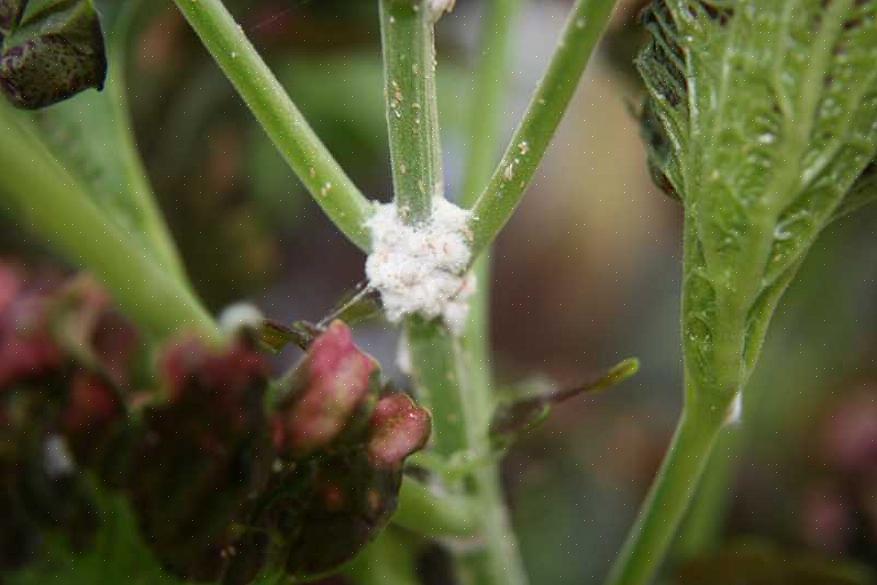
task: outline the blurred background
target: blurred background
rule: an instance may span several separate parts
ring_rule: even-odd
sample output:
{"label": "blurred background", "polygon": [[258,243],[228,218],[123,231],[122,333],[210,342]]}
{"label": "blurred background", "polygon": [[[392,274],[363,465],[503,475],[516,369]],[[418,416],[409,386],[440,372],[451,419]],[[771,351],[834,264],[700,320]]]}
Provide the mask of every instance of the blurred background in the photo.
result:
{"label": "blurred background", "polygon": [[[635,115],[643,93],[631,61],[645,38],[635,19],[642,1],[623,1],[522,207],[500,239],[494,257],[492,330],[498,381],[506,389],[547,377],[569,386],[626,356],[640,357],[641,374],[612,393],[568,402],[547,424],[517,445],[506,462],[505,475],[514,521],[533,584],[580,584],[602,579],[629,526],[672,433],[682,396],[679,321],[681,207],[650,183]],[[866,581],[877,561],[877,205],[834,224],[819,241],[777,315],[757,376],[746,392],[744,421],[724,438],[708,482],[682,532],[667,579],[679,583],[733,583],[741,570],[754,577],[745,583],[840,583]],[[310,199],[171,4],[157,1],[143,17],[131,63],[130,90],[138,141],[157,193],[199,291],[214,312],[240,300],[252,301],[274,320],[318,319],[363,277],[363,256],[337,232]],[[389,158],[384,116],[376,2],[341,0],[227,0],[229,6],[324,141],[367,195],[384,200],[390,196]],[[439,27],[439,82],[447,181],[451,197],[459,184],[469,137],[464,127],[478,49],[482,1],[462,0]],[[509,136],[549,58],[570,1],[525,1],[515,29],[507,101],[502,106]],[[0,227],[0,250],[35,264],[58,262],[33,239],[4,222]],[[392,372],[397,334],[386,326],[358,329],[359,342]]]}

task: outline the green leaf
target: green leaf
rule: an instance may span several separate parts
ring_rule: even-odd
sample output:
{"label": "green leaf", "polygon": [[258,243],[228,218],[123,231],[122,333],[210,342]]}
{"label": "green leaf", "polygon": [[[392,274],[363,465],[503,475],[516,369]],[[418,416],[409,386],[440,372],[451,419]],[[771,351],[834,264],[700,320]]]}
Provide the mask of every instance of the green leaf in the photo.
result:
{"label": "green leaf", "polygon": [[877,159],[868,165],[856,181],[838,208],[835,212],[835,218],[840,218],[849,214],[870,203],[877,201]]}
{"label": "green leaf", "polygon": [[177,585],[182,582],[169,576],[162,570],[149,549],[140,537],[136,521],[127,502],[122,496],[94,489],[101,526],[87,552],[74,552],[67,539],[60,535],[50,535],[45,544],[45,553],[39,563],[11,574],[2,574],[3,582],[9,585],[90,585],[100,583],[125,583],[133,585]]}
{"label": "green leaf", "polygon": [[0,27],[5,36],[0,64],[0,88],[14,106],[26,109],[39,109],[62,101],[86,89],[103,87],[107,65],[100,22],[90,0],[11,0],[3,0],[0,4]]}
{"label": "green leaf", "polygon": [[838,559],[827,559],[799,553],[790,554],[767,543],[755,541],[736,545],[709,556],[696,559],[685,564],[679,572],[677,585],[699,585],[705,583],[712,585],[866,585],[873,583],[874,575],[866,568]]}
{"label": "green leaf", "polygon": [[[135,1],[117,2],[106,0],[98,0],[97,5],[105,25],[109,60],[109,73],[104,91],[83,93],[76,97],[32,114],[21,113],[17,118],[21,125],[37,135],[52,155],[76,180],[111,221],[151,255],[156,262],[176,276],[183,277],[182,265],[157,205],[137,151],[127,104],[124,68],[131,22],[139,2]],[[32,0],[24,19],[32,20],[47,13],[48,7],[35,14],[30,13],[34,4],[41,4]],[[59,4],[53,0],[52,5],[57,13]],[[85,10],[77,5],[76,10]]]}
{"label": "green leaf", "polygon": [[637,61],[649,93],[644,118],[650,165],[660,184],[683,201],[686,216],[683,317],[686,368],[694,387],[710,406],[727,405],[744,385],[756,361],[772,313],[816,237],[834,217],[871,196],[848,191],[875,155],[877,143],[877,2],[871,0],[655,0],[643,15],[653,40]]}
{"label": "green leaf", "polygon": [[0,2],[0,33],[7,35],[18,25],[25,8],[27,0],[4,0]]}

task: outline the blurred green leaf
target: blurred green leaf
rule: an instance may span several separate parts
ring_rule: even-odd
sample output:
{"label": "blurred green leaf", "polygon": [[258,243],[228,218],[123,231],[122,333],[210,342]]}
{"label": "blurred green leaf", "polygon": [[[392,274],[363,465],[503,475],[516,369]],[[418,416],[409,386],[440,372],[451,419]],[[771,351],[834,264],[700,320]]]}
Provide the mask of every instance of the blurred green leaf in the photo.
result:
{"label": "blurred green leaf", "polygon": [[[109,0],[98,0],[97,4],[105,24],[110,64],[105,91],[83,93],[76,97],[32,114],[20,113],[15,116],[20,125],[38,137],[46,146],[53,157],[72,175],[109,219],[147,250],[160,265],[182,276],[182,267],[155,200],[136,148],[128,112],[124,66],[131,21],[139,1],[129,1],[122,3]],[[32,12],[33,2],[23,18],[38,18]]]}
{"label": "blurred green leaf", "polygon": [[182,582],[163,573],[151,552],[140,537],[136,521],[126,500],[122,496],[94,490],[101,526],[92,545],[85,554],[72,550],[66,538],[56,534],[46,540],[43,558],[40,562],[20,571],[2,576],[3,582],[9,585],[88,585],[118,583],[137,585],[167,584],[174,585]]}
{"label": "blurred green leaf", "polygon": [[861,567],[848,563],[803,555],[790,555],[766,544],[752,544],[727,550],[712,556],[698,559],[687,563],[679,572],[677,583],[681,585],[868,585],[874,583],[874,575]]}

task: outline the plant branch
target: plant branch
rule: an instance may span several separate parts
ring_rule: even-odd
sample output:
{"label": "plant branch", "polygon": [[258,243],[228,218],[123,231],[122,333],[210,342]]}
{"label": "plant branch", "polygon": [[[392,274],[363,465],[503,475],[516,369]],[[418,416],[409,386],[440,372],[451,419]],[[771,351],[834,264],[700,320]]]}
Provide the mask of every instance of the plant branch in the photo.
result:
{"label": "plant branch", "polygon": [[[706,466],[720,432],[724,425],[726,413],[721,410],[690,399],[684,408],[671,445],[621,553],[616,559],[607,581],[606,585],[647,585],[657,572],[670,546]],[[687,393],[689,399],[696,395],[693,390]]]}
{"label": "plant branch", "polygon": [[741,441],[739,429],[729,427],[722,431],[704,472],[704,476],[692,501],[670,555],[675,558],[684,559],[692,558],[714,551],[720,543],[730,501],[730,494],[736,469],[734,456]]}
{"label": "plant branch", "polygon": [[16,181],[5,181],[3,187],[4,201],[17,220],[34,231],[74,262],[90,269],[106,284],[121,307],[145,330],[162,337],[188,328],[195,330],[208,339],[219,340],[221,335],[214,321],[177,277],[160,266],[147,251],[111,222],[84,192],[82,188],[52,156],[41,142],[18,123],[6,108],[0,108],[0,123],[3,133],[0,143],[0,176],[15,177]]}
{"label": "plant branch", "polygon": [[108,73],[105,89],[108,93],[107,99],[117,123],[113,125],[120,148],[119,154],[130,191],[143,213],[144,231],[163,267],[173,272],[186,287],[190,284],[183,262],[157,201],[137,147],[128,101],[125,64],[131,39],[132,22],[138,10],[143,6],[143,2],[130,2],[123,6],[116,25],[109,35],[106,43],[113,45],[109,53]]}
{"label": "plant branch", "polygon": [[470,99],[468,129],[469,141],[460,204],[465,207],[471,207],[486,187],[498,155],[500,130],[502,123],[511,47],[511,32],[520,8],[521,0],[494,0],[485,3],[484,23],[482,27],[481,54],[477,65],[475,89]]}
{"label": "plant branch", "polygon": [[388,527],[352,561],[344,568],[343,573],[357,585],[419,585],[420,581],[417,576],[415,553],[412,549],[409,537],[392,527]]}
{"label": "plant branch", "polygon": [[[511,32],[520,7],[520,0],[493,0],[486,5],[482,30],[481,57],[477,67],[475,92],[470,98],[469,147],[460,204],[470,207],[488,182],[498,149],[498,136],[502,121],[503,104],[511,47]],[[510,585],[525,585],[527,580],[503,495],[497,463],[483,465],[472,474],[472,496],[478,505],[480,529],[484,538],[484,547],[463,557],[471,582]],[[483,445],[494,407],[490,355],[490,282],[491,270],[489,253],[483,253],[473,265],[478,285],[470,304],[470,318],[461,341],[466,383],[463,395],[472,428],[467,439],[470,449],[477,449]]]}
{"label": "plant branch", "polygon": [[399,496],[398,508],[391,521],[398,526],[420,535],[434,537],[470,537],[477,534],[476,512],[473,501],[465,496],[450,494],[435,495],[426,485],[406,477],[403,481]]}
{"label": "plant branch", "polygon": [[365,251],[369,246],[369,235],[364,223],[371,211],[370,203],[347,176],[308,124],[298,109],[220,0],[175,0],[178,7],[223,71],[235,87],[287,162],[320,206],[335,224],[351,241]]}
{"label": "plant branch", "polygon": [[385,78],[385,98],[395,198],[400,218],[407,223],[416,223],[429,220],[433,196],[443,196],[442,167],[435,80],[434,22],[427,2],[420,0],[380,0],[380,11]]}
{"label": "plant branch", "polygon": [[414,379],[422,403],[433,413],[433,446],[438,453],[447,457],[466,450],[469,444],[468,435],[471,421],[467,420],[463,396],[461,372],[458,361],[458,343],[446,327],[436,320],[428,321],[418,316],[412,316],[406,320],[406,338],[410,352]]}
{"label": "plant branch", "polygon": [[520,202],[540,163],[572,98],[595,46],[610,16],[615,0],[577,0],[568,19],[547,71],[536,90],[526,113],[485,190],[478,199],[473,208],[472,228],[474,236],[473,248],[476,255],[490,244],[510,218]]}

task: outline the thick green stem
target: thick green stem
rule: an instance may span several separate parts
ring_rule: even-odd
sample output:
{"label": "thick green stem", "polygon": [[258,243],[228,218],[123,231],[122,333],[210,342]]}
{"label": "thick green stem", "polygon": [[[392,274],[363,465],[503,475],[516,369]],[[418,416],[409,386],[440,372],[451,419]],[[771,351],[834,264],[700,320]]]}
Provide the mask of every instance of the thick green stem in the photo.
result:
{"label": "thick green stem", "polygon": [[[381,0],[388,116],[396,199],[401,218],[410,224],[429,219],[432,197],[443,195],[434,75],[433,23],[427,9],[427,2],[408,0]],[[473,314],[465,340],[456,339],[441,324],[414,317],[407,321],[407,335],[414,378],[423,400],[433,413],[435,451],[446,456],[477,451],[484,445],[491,411],[487,324],[487,296],[483,291],[474,300]],[[472,511],[485,541],[484,548],[471,555],[472,562],[463,567],[477,573],[478,582],[487,584],[522,585],[526,582],[503,502],[496,465],[487,465],[474,472],[468,485],[477,508]],[[499,24],[499,29],[490,36],[487,50],[492,62],[481,67],[482,76],[478,94],[486,93],[482,123],[492,126],[482,139],[474,132],[473,147],[479,160],[467,169],[467,182],[477,190],[487,176],[499,114],[493,103],[501,93],[501,76],[488,68],[503,63],[498,56],[506,53],[511,16],[512,2],[506,2],[499,13],[492,13],[491,25]],[[488,273],[486,261],[478,266],[485,290]],[[464,202],[475,200],[463,194]]]}
{"label": "thick green stem", "polygon": [[458,344],[447,328],[437,321],[429,321],[417,316],[408,318],[406,325],[406,335],[412,363],[412,373],[421,401],[432,412],[433,428],[433,446],[440,455],[449,456],[466,450],[469,444],[467,434],[469,430],[463,396],[461,370],[458,360]]}
{"label": "thick green stem", "polygon": [[390,527],[383,531],[373,542],[345,567],[343,573],[357,585],[419,585],[420,581],[417,576],[415,556],[408,536]]}
{"label": "thick green stem", "polygon": [[[520,0],[492,0],[486,7],[475,91],[470,100],[469,145],[461,202],[466,207],[472,206],[488,181],[497,155],[499,130],[501,125],[512,29],[520,7]],[[503,496],[498,464],[482,465],[473,473],[471,490],[479,512],[479,523],[485,546],[464,556],[464,573],[470,583],[505,585],[526,585],[527,579]],[[473,267],[478,283],[476,292],[470,302],[470,317],[461,343],[466,366],[465,405],[472,427],[468,436],[469,450],[476,451],[483,445],[493,409],[489,327],[490,283],[491,270],[489,253],[482,253]]]}
{"label": "thick green stem", "polygon": [[474,251],[479,252],[489,245],[512,216],[543,157],[572,98],[595,46],[610,16],[615,0],[577,0],[566,24],[559,43],[546,73],[535,92],[524,118],[514,135],[487,187],[473,207]]}
{"label": "thick green stem", "polygon": [[645,585],[651,582],[661,565],[696,489],[726,418],[726,409],[716,409],[699,402],[690,401],[684,409],[669,450],[624,546],[606,581],[607,585]]}
{"label": "thick green stem", "polygon": [[128,315],[147,331],[163,336],[185,329],[191,329],[210,339],[219,340],[220,334],[215,323],[178,278],[160,266],[149,253],[105,217],[103,213],[82,190],[81,186],[57,162],[40,142],[5,112],[0,117],[3,135],[0,141],[0,176],[15,177],[15,181],[5,181],[2,187],[4,200],[16,221],[34,231],[72,261],[90,269],[112,291],[114,298]]}
{"label": "thick green stem", "polygon": [[714,550],[720,544],[724,523],[728,509],[731,486],[736,468],[734,456],[740,442],[738,429],[728,428],[722,432],[705,470],[703,480],[698,488],[686,517],[679,531],[679,536],[670,557],[685,559],[695,557]]}
{"label": "thick green stem", "polygon": [[420,535],[432,537],[471,537],[477,533],[476,510],[473,502],[469,497],[453,494],[436,494],[428,487],[410,478],[405,478],[400,491],[398,508],[393,517],[393,523]]}
{"label": "thick green stem", "polygon": [[433,196],[443,196],[442,170],[435,79],[434,25],[427,1],[421,0],[380,0],[382,41],[384,61],[386,112],[388,126],[395,198],[401,219],[407,223],[416,223],[429,220]]}
{"label": "thick green stem", "polygon": [[143,215],[143,231],[149,242],[157,260],[163,267],[172,272],[188,287],[189,282],[183,263],[161,211],[158,205],[137,147],[128,102],[125,62],[128,51],[128,44],[131,40],[131,23],[141,3],[133,2],[123,8],[119,20],[107,41],[114,49],[109,52],[109,65],[107,82],[105,87],[113,116],[117,121],[113,126],[117,133],[118,144],[121,148],[120,156],[130,192]]}
{"label": "thick green stem", "polygon": [[499,134],[502,124],[511,46],[511,33],[520,9],[521,0],[494,0],[485,3],[485,11],[480,48],[480,59],[477,65],[475,90],[470,99],[469,126],[469,145],[460,202],[463,207],[471,207],[486,187],[499,154]]}
{"label": "thick green stem", "polygon": [[351,241],[364,250],[369,248],[369,235],[364,223],[371,211],[371,205],[344,172],[308,124],[298,109],[220,0],[175,0],[178,7],[223,71],[233,84],[282,155],[321,207],[335,224]]}

